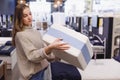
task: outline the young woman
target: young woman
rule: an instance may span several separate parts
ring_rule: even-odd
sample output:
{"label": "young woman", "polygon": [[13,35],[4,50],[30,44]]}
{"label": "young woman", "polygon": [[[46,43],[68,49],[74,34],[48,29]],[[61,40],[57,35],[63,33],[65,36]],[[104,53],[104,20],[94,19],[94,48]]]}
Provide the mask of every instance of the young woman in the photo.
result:
{"label": "young woman", "polygon": [[54,60],[55,58],[55,56],[51,53],[53,49],[61,50],[65,50],[69,49],[69,45],[66,43],[61,43],[61,39],[59,38],[54,41],[54,42],[47,46],[44,43],[41,36],[40,32],[32,28],[32,17],[30,9],[28,5],[24,4],[19,4],[18,6],[17,4],[14,15],[14,25],[12,33],[12,41],[14,46],[16,47],[17,59],[18,66],[21,74],[21,80],[45,80],[44,77],[44,75],[48,74],[44,71],[47,71],[49,63],[48,60]]}

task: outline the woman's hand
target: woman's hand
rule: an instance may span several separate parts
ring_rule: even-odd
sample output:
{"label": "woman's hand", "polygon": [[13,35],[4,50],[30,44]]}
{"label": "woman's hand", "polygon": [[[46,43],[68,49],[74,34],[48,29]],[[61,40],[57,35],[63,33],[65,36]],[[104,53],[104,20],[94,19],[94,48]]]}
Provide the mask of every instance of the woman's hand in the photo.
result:
{"label": "woman's hand", "polygon": [[50,54],[50,53],[53,49],[60,50],[66,50],[70,48],[71,47],[67,44],[69,43],[62,42],[62,40],[63,39],[59,38],[57,39],[52,43],[46,47],[45,46],[45,50],[46,54]]}
{"label": "woman's hand", "polygon": [[62,42],[62,40],[63,39],[59,38],[57,39],[52,43],[49,45],[52,49],[65,50],[69,49],[71,47],[67,44],[69,43]]}

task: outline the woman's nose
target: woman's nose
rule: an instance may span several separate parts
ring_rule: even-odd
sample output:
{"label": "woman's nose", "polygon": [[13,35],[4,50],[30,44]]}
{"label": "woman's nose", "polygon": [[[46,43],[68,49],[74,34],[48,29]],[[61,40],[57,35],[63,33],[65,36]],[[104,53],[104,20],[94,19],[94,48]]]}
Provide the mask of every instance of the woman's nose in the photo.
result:
{"label": "woman's nose", "polygon": [[29,14],[28,19],[32,19],[32,16],[30,15]]}

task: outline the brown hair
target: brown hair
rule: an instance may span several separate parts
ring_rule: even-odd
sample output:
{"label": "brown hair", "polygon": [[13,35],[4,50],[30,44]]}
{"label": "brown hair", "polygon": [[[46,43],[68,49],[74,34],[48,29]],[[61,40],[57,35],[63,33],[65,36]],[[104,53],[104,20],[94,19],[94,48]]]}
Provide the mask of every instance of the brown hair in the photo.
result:
{"label": "brown hair", "polygon": [[14,16],[14,23],[12,33],[12,43],[14,47],[15,45],[15,37],[17,32],[23,31],[24,27],[23,26],[23,20],[22,22],[23,15],[23,11],[27,6],[29,9],[29,6],[25,4],[18,4],[15,9]]}

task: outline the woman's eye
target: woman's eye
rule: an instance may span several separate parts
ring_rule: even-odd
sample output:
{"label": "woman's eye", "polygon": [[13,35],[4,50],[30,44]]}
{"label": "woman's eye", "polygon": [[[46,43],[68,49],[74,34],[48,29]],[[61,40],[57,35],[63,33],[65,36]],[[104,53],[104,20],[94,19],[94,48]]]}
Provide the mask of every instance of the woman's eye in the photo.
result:
{"label": "woman's eye", "polygon": [[24,18],[28,16],[27,15],[23,15]]}

